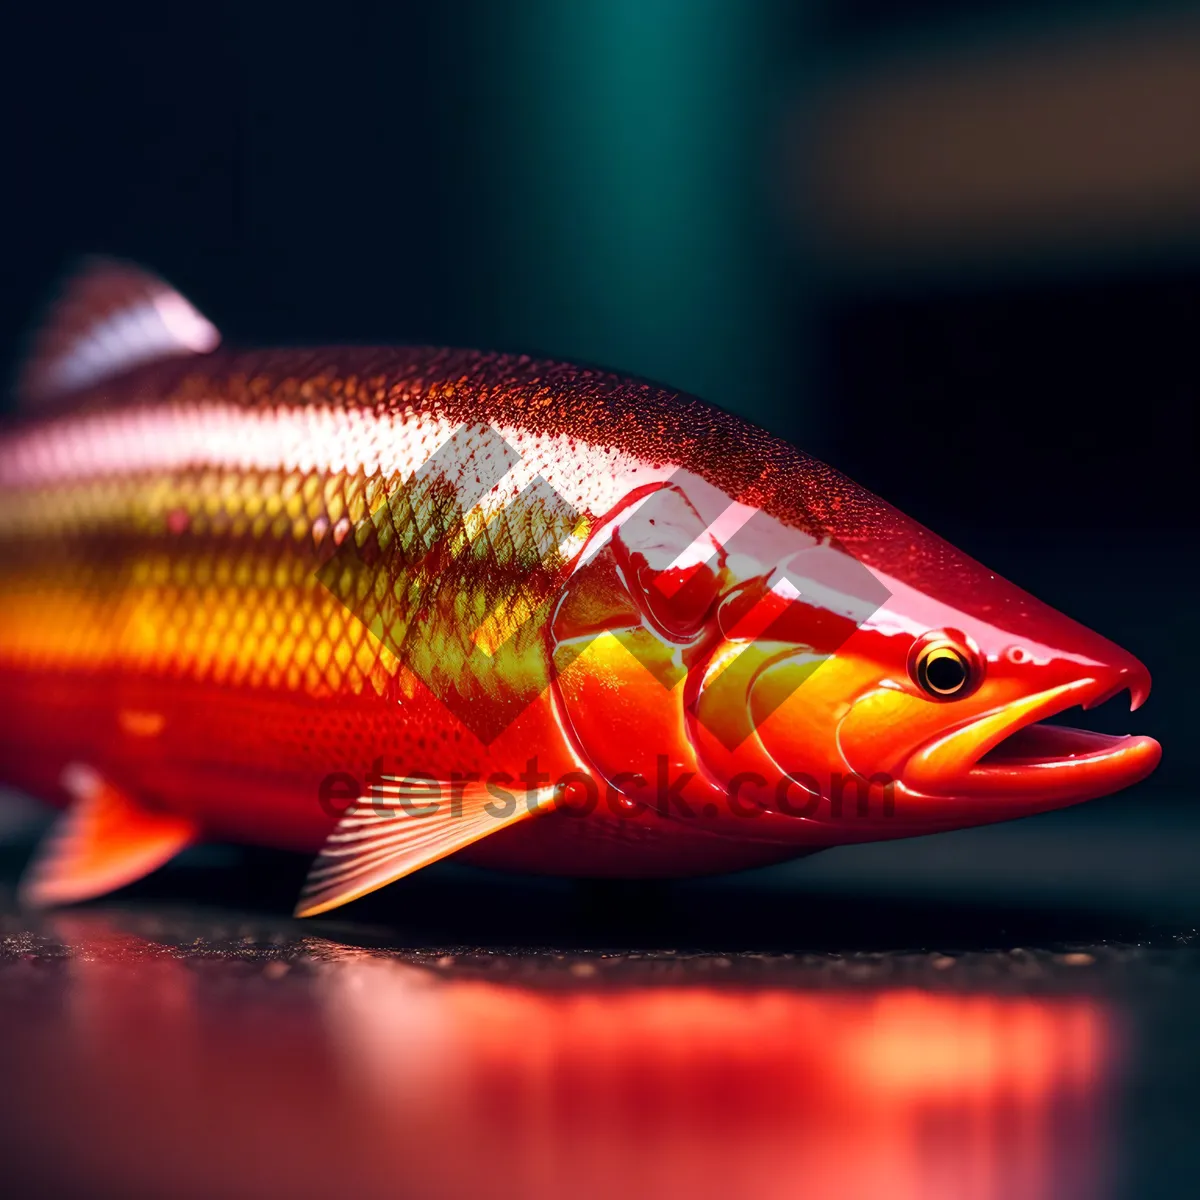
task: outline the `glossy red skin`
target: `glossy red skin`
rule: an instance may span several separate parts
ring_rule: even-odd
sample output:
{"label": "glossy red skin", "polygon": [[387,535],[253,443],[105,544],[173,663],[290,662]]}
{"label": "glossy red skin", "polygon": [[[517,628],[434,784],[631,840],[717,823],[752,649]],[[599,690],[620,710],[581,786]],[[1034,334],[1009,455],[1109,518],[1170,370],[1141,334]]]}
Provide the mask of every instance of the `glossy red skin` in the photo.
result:
{"label": "glossy red skin", "polygon": [[[737,770],[761,770],[768,783],[754,803],[769,810],[779,759],[816,774],[848,768],[837,723],[813,728],[798,744],[784,725],[797,710],[790,700],[763,727],[774,738],[772,756],[755,744],[725,756],[703,729],[681,743],[678,715],[643,678],[630,676],[615,690],[605,672],[562,677],[490,746],[476,741],[424,688],[392,678],[379,689],[334,689],[314,696],[280,681],[245,685],[167,664],[153,671],[69,662],[47,670],[0,656],[0,777],[51,801],[67,802],[59,781],[65,763],[85,761],[139,800],[189,814],[213,837],[316,852],[348,799],[349,782],[331,776],[370,780],[373,760],[383,754],[389,770],[520,774],[531,752],[551,780],[584,764],[601,792],[620,770],[651,771],[662,746],[670,751],[672,770],[697,771],[686,792],[697,815],[687,821],[657,812],[653,804],[601,804],[586,818],[555,812],[493,834],[463,855],[492,867],[582,875],[684,875],[759,865],[829,845],[967,825],[1086,798],[1112,786],[1060,797],[950,795],[903,788],[897,815],[842,821],[825,806],[803,818],[765,811],[756,819],[703,811]],[[917,741],[888,745],[887,729],[909,720],[918,742],[999,704],[1087,677],[1098,689],[1148,685],[1145,669],[1124,651],[1026,595],[835,471],[729,414],[652,384],[556,363],[496,355],[419,349],[212,354],[194,362],[147,367],[73,399],[61,419],[146,410],[190,412],[215,403],[258,414],[265,429],[302,406],[382,414],[431,414],[453,425],[478,422],[606,447],[662,468],[681,466],[729,497],[762,510],[787,528],[834,540],[873,572],[906,588],[905,613],[963,631],[987,661],[987,689],[955,710],[921,695],[906,669],[915,636],[863,627],[834,656],[842,675],[825,669],[801,691],[828,712],[849,708],[886,678],[906,710],[887,710],[858,740],[862,772],[884,762],[901,777]],[[11,590],[27,563],[84,553],[103,563],[144,553],[143,534],[119,528],[87,545],[53,537],[0,544],[2,583]],[[213,551],[291,561],[286,539],[213,536]],[[1014,664],[1005,656],[1025,642],[1054,650],[1045,662]],[[156,533],[169,555],[183,544]],[[10,485],[0,501],[10,503],[21,488]],[[148,735],[143,714],[162,726]]]}

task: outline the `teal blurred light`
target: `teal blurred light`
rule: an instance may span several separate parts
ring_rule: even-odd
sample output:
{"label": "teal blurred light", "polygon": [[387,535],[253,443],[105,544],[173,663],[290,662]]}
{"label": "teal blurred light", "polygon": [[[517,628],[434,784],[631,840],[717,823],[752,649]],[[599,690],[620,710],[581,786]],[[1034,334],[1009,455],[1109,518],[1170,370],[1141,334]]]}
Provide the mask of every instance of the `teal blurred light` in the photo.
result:
{"label": "teal blurred light", "polygon": [[767,163],[772,121],[772,5],[756,0],[533,0],[518,6],[473,7],[467,55],[483,72],[471,81],[466,117],[474,147],[464,179],[474,206],[470,288],[480,333],[501,344],[612,367],[681,387],[759,420],[768,420],[779,399],[782,362]]}

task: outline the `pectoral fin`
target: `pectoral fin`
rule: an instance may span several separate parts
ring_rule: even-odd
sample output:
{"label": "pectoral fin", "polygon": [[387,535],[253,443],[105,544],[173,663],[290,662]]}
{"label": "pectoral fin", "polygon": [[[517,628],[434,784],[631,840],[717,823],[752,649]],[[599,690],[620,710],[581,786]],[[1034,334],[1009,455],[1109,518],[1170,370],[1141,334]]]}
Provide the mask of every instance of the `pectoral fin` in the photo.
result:
{"label": "pectoral fin", "polygon": [[557,788],[544,788],[528,793],[513,793],[488,784],[441,783],[427,780],[394,780],[348,809],[314,862],[295,911],[297,917],[313,916],[352,901],[552,806],[558,794]]}
{"label": "pectoral fin", "polygon": [[185,817],[146,809],[85,765],[73,764],[63,772],[63,783],[75,799],[51,829],[24,873],[19,892],[22,903],[34,907],[46,907],[94,898],[129,884],[153,871],[199,837],[196,825]]}

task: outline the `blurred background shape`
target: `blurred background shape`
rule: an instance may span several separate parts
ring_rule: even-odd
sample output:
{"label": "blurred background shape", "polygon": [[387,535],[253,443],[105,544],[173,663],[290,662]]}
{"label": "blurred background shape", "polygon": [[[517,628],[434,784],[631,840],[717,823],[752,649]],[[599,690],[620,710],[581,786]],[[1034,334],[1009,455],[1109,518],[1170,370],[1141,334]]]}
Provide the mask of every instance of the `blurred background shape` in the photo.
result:
{"label": "blurred background shape", "polygon": [[930,259],[972,258],[985,268],[1003,256],[1054,261],[1079,252],[1104,254],[1123,249],[1156,250],[1197,239],[1200,222],[1200,154],[1195,123],[1200,107],[1200,16],[1133,9],[1122,17],[1106,5],[1098,15],[1070,21],[1061,10],[1036,22],[1026,19],[963,36],[850,59],[828,88],[815,145],[797,145],[793,205],[801,226],[831,258],[868,265],[894,254],[899,264],[919,267]]}
{"label": "blurred background shape", "polygon": [[572,5],[538,0],[518,6],[475,5],[463,20],[458,72],[477,103],[454,170],[464,203],[461,253],[479,272],[467,303],[494,343],[546,349],[569,359],[611,364],[738,407],[770,410],[780,401],[781,360],[766,153],[772,116],[765,81],[780,78],[784,63],[775,52],[776,15],[769,4],[725,4],[715,0],[582,0]]}

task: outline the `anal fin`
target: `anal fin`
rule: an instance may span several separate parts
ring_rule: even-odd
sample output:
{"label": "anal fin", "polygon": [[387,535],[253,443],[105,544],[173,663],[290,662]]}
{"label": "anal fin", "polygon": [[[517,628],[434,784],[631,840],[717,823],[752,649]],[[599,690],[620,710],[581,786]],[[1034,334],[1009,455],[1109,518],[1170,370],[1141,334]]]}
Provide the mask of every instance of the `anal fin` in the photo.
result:
{"label": "anal fin", "polygon": [[329,837],[311,869],[294,914],[299,917],[312,916],[333,909],[376,890],[518,822],[552,807],[562,789],[552,786],[517,794],[482,783],[443,783],[425,779],[389,780],[349,809]]}
{"label": "anal fin", "polygon": [[75,799],[40,844],[20,883],[20,900],[30,907],[45,907],[91,899],[131,883],[163,865],[200,835],[195,822],[178,815],[146,809],[87,766],[74,763],[63,771],[63,784]]}

